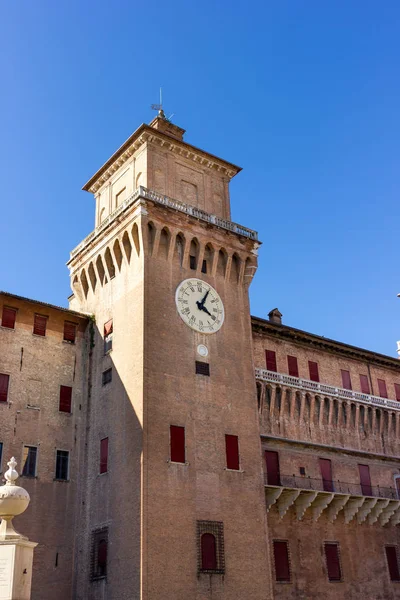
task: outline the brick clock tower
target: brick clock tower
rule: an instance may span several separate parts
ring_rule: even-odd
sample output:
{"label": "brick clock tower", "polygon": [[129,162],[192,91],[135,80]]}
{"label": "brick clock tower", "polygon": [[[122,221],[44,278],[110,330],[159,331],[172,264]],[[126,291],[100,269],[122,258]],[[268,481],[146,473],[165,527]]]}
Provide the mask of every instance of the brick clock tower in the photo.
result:
{"label": "brick clock tower", "polygon": [[266,521],[248,292],[257,263],[257,233],[230,221],[229,181],[241,169],[183,141],[184,130],[169,122],[161,111],[150,125],[141,125],[84,187],[96,200],[95,230],[72,251],[69,263],[73,292],[70,308],[94,314],[87,367],[89,376],[86,402],[81,408],[86,419],[85,450],[81,457],[79,509],[74,598],[82,600],[186,600],[190,599],[263,600],[271,597],[271,580],[266,533]]}

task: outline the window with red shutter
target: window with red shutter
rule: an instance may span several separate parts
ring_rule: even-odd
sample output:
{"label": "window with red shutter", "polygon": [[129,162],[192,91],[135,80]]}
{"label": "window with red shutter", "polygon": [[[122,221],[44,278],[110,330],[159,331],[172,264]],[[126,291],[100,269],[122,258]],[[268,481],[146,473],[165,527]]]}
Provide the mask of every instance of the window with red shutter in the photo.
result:
{"label": "window with red shutter", "polygon": [[100,442],[100,474],[106,473],[108,470],[108,437],[103,439]]}
{"label": "window with red shutter", "polygon": [[228,469],[237,470],[240,468],[239,463],[239,455],[238,436],[225,434],[226,450],[226,464]]}
{"label": "window with red shutter", "polygon": [[61,385],[60,387],[59,410],[61,412],[71,413],[72,401],[72,387],[68,386],[65,386]]}
{"label": "window with red shutter", "polygon": [[378,379],[378,385],[379,393],[380,397],[384,398],[388,398],[388,396],[386,384],[385,380],[381,379]]}
{"label": "window with red shutter", "polygon": [[310,380],[312,381],[319,382],[319,379],[318,362],[308,361],[309,368],[309,372]]}
{"label": "window with red shutter", "polygon": [[319,461],[320,470],[323,483],[323,487],[324,491],[332,492],[334,491],[332,475],[332,467],[331,460],[327,459],[320,458]]}
{"label": "window with red shutter", "polygon": [[33,334],[40,336],[46,336],[47,317],[41,315],[35,314],[34,319],[34,323]]}
{"label": "window with red shutter", "polygon": [[197,521],[197,559],[198,573],[220,574],[224,574],[225,570],[224,543],[223,522],[209,521]]}
{"label": "window with red shutter", "polygon": [[360,375],[360,378],[361,392],[365,394],[370,394],[370,389],[369,380],[367,375]]}
{"label": "window with red shutter", "polygon": [[76,339],[76,334],[77,326],[74,322],[65,321],[64,324],[64,331],[63,340],[71,343],[74,344]]}
{"label": "window with red shutter", "polygon": [[201,570],[205,571],[210,570],[217,570],[217,559],[216,544],[216,540],[214,535],[210,533],[204,533],[201,537]]}
{"label": "window with red shutter", "polygon": [[324,547],[325,551],[326,561],[329,581],[341,581],[342,576],[339,555],[339,548],[337,543],[325,543]]}
{"label": "window with red shutter", "polygon": [[400,384],[395,383],[394,385],[395,393],[395,397],[397,401],[400,401]]}
{"label": "window with red shutter", "polygon": [[2,317],[2,327],[13,329],[15,328],[15,325],[17,310],[9,307],[3,306]]}
{"label": "window with red shutter", "polygon": [[109,321],[104,324],[104,354],[107,354],[111,349],[112,351],[113,333],[113,319],[110,319]]}
{"label": "window with red shutter", "polygon": [[266,355],[266,366],[267,370],[275,372],[277,372],[277,368],[276,355],[275,351],[267,350],[265,351]]}
{"label": "window with red shutter", "polygon": [[7,374],[1,374],[0,372],[0,402],[7,402],[8,395],[9,381],[9,375]]}
{"label": "window with red shutter", "polygon": [[396,546],[387,546],[385,547],[387,562],[391,581],[400,581],[400,575],[398,563],[397,548]]}
{"label": "window with red shutter", "polygon": [[275,577],[276,581],[283,582],[290,582],[290,569],[289,565],[288,542],[286,541],[279,541],[275,540],[273,543],[274,556],[275,572]]}
{"label": "window with red shutter", "polygon": [[185,428],[183,427],[170,425],[170,461],[180,463],[185,463]]}
{"label": "window with red shutter", "polygon": [[280,475],[279,460],[279,456],[278,452],[274,451],[269,451],[265,451],[265,455],[267,474],[267,484],[270,485],[281,486]]}
{"label": "window with red shutter", "polygon": [[108,528],[102,528],[92,532],[91,566],[91,579],[94,580],[107,577],[107,565],[108,543]]}
{"label": "window with red shutter", "polygon": [[299,373],[298,366],[297,357],[291,356],[288,355],[287,358],[289,375],[295,377],[299,377]]}
{"label": "window with red shutter", "polygon": [[350,372],[346,370],[341,370],[342,382],[342,387],[345,389],[352,390],[352,386],[351,381]]}
{"label": "window with red shutter", "polygon": [[359,470],[361,490],[363,495],[368,496],[372,496],[372,490],[370,474],[369,467],[370,466],[366,465],[359,464],[358,466]]}

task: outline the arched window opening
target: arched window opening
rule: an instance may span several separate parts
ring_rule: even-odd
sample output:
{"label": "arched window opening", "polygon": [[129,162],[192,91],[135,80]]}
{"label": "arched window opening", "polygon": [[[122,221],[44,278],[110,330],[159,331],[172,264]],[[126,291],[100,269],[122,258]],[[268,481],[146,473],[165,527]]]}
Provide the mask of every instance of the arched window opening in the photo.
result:
{"label": "arched window opening", "polygon": [[354,428],[356,424],[356,405],[353,403],[352,403],[350,408],[351,418],[351,426]]}
{"label": "arched window opening", "polygon": [[315,397],[314,408],[314,424],[317,425],[319,424],[320,414],[320,410],[321,402],[319,396],[317,396]]}
{"label": "arched window opening", "polygon": [[132,247],[127,231],[125,231],[122,238],[122,242],[127,260],[129,265],[131,257]]}
{"label": "arched window opening", "polygon": [[225,277],[226,268],[227,260],[227,253],[223,250],[225,249],[220,249],[219,252],[218,257],[217,270],[217,274],[223,277]]}
{"label": "arched window opening", "polygon": [[159,243],[158,255],[166,259],[168,256],[170,238],[170,234],[167,228],[163,228],[161,231]]}
{"label": "arched window opening", "polygon": [[209,533],[204,533],[201,537],[201,567],[203,571],[212,570],[217,570],[217,559],[216,544],[216,540],[214,535]]}
{"label": "arched window opening", "polygon": [[183,262],[185,243],[185,239],[182,233],[178,233],[175,240],[175,259],[176,257],[180,266],[184,265],[183,264]]}
{"label": "arched window opening", "polygon": [[193,238],[190,245],[189,259],[190,263],[189,262],[190,269],[195,270],[197,269],[198,256],[199,252],[199,246],[198,242],[196,238]]}
{"label": "arched window opening", "polygon": [[132,230],[132,236],[137,255],[138,257],[140,254],[140,246],[139,233],[137,223],[134,223]]}
{"label": "arched window opening", "polygon": [[231,262],[230,277],[230,281],[233,283],[238,283],[239,279],[240,267],[240,261],[239,257],[235,254],[233,254],[232,257]]}

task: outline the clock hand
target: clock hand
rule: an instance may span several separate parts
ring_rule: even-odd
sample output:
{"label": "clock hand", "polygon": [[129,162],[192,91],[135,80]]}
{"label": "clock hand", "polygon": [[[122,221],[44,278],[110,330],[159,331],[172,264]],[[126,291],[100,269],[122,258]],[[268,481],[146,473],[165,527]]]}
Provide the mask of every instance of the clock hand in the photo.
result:
{"label": "clock hand", "polygon": [[212,316],[210,312],[209,313],[208,309],[203,306],[202,305],[202,310],[208,314],[210,316]]}
{"label": "clock hand", "polygon": [[210,290],[208,290],[201,301],[200,304],[203,306],[208,296]]}

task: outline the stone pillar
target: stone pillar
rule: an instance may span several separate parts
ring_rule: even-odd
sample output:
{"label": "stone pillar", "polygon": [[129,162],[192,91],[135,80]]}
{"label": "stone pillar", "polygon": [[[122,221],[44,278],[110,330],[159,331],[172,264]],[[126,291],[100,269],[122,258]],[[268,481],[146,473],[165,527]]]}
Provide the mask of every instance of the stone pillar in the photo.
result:
{"label": "stone pillar", "polygon": [[5,474],[6,484],[0,487],[0,516],[1,520],[0,529],[0,600],[31,600],[31,590],[33,555],[34,549],[37,544],[17,532],[14,528],[12,522],[13,518],[26,510],[30,501],[28,492],[15,484],[18,474],[15,469],[17,464],[14,456],[8,463],[9,469]]}

